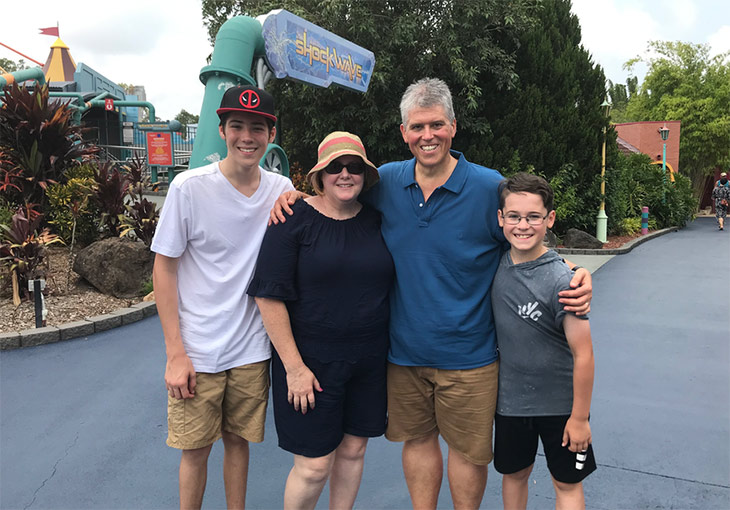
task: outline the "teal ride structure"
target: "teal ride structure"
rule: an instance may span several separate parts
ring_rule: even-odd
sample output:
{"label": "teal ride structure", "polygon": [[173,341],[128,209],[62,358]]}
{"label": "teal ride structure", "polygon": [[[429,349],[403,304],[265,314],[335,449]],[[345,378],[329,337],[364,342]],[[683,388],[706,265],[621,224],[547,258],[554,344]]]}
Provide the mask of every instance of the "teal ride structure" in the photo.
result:
{"label": "teal ride structure", "polygon": [[[226,21],[218,31],[210,64],[201,69],[200,78],[205,87],[204,99],[200,114],[198,129],[190,161],[190,169],[224,159],[227,147],[218,132],[219,119],[216,112],[224,93],[228,88],[239,85],[252,85],[263,89],[271,78],[290,79],[321,87],[335,85],[366,93],[375,63],[373,53],[280,8],[255,19],[247,16],[235,16]],[[262,168],[289,176],[289,163],[284,151],[279,145],[271,143],[261,161]]]}

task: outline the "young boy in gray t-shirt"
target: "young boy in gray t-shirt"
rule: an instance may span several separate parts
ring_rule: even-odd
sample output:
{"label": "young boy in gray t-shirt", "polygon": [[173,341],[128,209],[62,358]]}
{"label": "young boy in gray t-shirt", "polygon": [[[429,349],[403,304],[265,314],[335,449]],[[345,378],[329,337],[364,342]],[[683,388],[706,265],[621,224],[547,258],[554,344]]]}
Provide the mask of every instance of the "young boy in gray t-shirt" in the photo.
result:
{"label": "young boy in gray t-shirt", "polygon": [[520,172],[501,184],[498,221],[512,247],[502,258],[492,286],[492,302],[500,359],[498,400],[495,421],[495,467],[503,476],[502,492],[505,508],[526,508],[529,476],[533,468],[539,437],[542,443],[555,490],[557,508],[584,508],[582,480],[596,468],[591,443],[589,417],[594,371],[594,363],[589,322],[585,316],[577,316],[564,310],[557,298],[559,291],[568,288],[573,273],[556,252],[543,247],[545,231],[555,222],[552,188],[543,178]]}

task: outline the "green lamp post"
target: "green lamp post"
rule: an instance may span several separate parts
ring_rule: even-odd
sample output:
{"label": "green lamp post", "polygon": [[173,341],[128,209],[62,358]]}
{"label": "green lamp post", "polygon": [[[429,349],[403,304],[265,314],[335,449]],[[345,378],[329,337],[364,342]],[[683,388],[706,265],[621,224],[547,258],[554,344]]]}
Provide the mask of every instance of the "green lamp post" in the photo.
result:
{"label": "green lamp post", "polygon": [[662,173],[663,177],[662,181],[663,185],[663,202],[667,201],[666,200],[666,141],[668,138],[670,130],[666,127],[666,122],[663,127],[658,130],[660,134],[661,138],[663,142],[662,167]]}
{"label": "green lamp post", "polygon": [[603,134],[602,155],[601,178],[601,203],[599,211],[597,215],[597,223],[596,238],[600,241],[604,243],[607,241],[607,222],[608,218],[605,211],[605,174],[606,152],[607,122],[609,117],[611,105],[606,99],[600,106],[605,116],[606,120],[602,130]]}

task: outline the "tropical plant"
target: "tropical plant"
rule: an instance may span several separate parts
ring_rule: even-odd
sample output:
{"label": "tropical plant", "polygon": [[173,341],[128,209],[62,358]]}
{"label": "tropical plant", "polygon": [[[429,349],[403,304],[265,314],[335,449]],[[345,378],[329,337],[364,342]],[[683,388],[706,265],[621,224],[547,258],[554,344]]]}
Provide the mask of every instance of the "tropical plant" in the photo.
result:
{"label": "tropical plant", "polygon": [[24,183],[21,190],[12,190],[11,199],[16,203],[39,203],[42,210],[46,200],[45,190],[49,185],[60,181],[66,170],[94,157],[98,149],[90,145],[82,139],[83,128],[72,123],[72,108],[62,102],[49,101],[48,85],[40,86],[33,91],[14,83],[5,88],[5,94],[0,112],[0,148],[5,152],[5,158],[13,167],[21,170]]}
{"label": "tropical plant", "polygon": [[119,215],[120,225],[120,232],[119,236],[123,237],[133,232],[136,238],[144,242],[146,246],[150,246],[155,233],[156,228],[159,217],[159,212],[156,207],[155,203],[148,200],[135,192],[130,190],[129,195],[133,203],[125,205],[125,213]]}
{"label": "tropical plant", "polygon": [[0,260],[5,268],[9,271],[13,290],[13,300],[17,307],[21,301],[21,294],[26,297],[29,295],[28,288],[28,281],[43,276],[40,266],[46,257],[48,245],[58,242],[62,242],[58,236],[51,234],[48,228],[39,229],[42,218],[33,205],[25,205],[25,211],[21,208],[13,215],[11,225],[0,225],[2,232],[2,239],[0,243]]}
{"label": "tropical plant", "polygon": [[106,235],[117,235],[119,228],[119,215],[125,212],[125,201],[130,183],[130,178],[127,172],[120,171],[119,167],[111,162],[106,162],[99,165],[93,165],[95,184],[94,199],[100,213],[99,222]]}
{"label": "tropical plant", "polygon": [[91,243],[99,237],[99,229],[97,225],[98,211],[96,204],[90,200],[96,192],[93,167],[85,164],[68,170],[64,178],[65,182],[53,184],[47,187],[46,192],[48,199],[48,212],[49,222],[53,227],[54,231],[67,243],[74,244],[77,239],[84,244]]}
{"label": "tropical plant", "polygon": [[8,195],[12,192],[22,192],[22,173],[21,169],[13,165],[13,163],[5,157],[5,153],[0,147],[0,192]]}

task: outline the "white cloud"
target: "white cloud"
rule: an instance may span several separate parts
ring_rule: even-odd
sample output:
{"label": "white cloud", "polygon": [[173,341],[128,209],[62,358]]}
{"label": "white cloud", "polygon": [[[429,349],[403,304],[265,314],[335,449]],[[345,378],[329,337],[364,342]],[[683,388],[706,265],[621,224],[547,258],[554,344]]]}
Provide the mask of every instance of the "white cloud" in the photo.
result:
{"label": "white cloud", "polygon": [[730,25],[724,25],[715,32],[707,37],[707,43],[709,43],[711,47],[711,55],[717,55],[721,53],[730,51]]}
{"label": "white cloud", "polygon": [[597,2],[593,0],[573,0],[572,12],[578,16],[580,21],[583,45],[592,55],[595,62],[602,65],[607,78],[615,82],[623,82],[627,73],[621,69],[626,61],[644,52],[648,41],[658,38],[659,24],[649,11],[641,9],[638,5],[632,6],[616,0]]}
{"label": "white cloud", "polygon": [[658,8],[663,10],[669,14],[671,23],[674,31],[684,34],[692,30],[697,25],[698,19],[698,8],[696,2],[685,0],[670,0],[655,4],[654,9]]}

